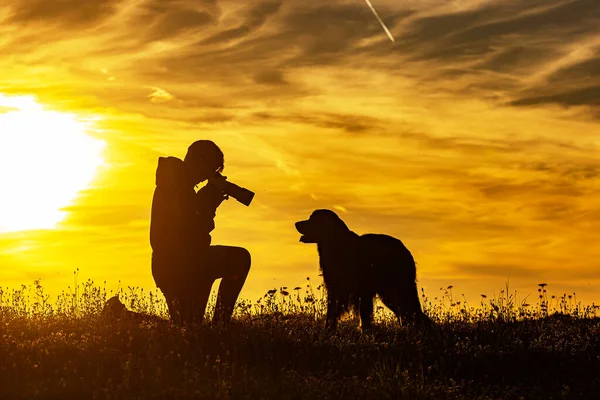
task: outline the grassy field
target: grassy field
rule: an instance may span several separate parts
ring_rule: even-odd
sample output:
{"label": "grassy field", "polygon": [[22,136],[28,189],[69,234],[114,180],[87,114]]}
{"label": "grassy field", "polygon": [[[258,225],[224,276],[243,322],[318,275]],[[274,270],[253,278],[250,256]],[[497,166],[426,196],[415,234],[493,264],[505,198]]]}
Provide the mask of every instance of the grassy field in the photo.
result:
{"label": "grassy field", "polygon": [[[73,292],[67,292],[51,301],[38,283],[16,290],[0,290],[0,399],[354,399],[535,398],[546,399],[597,398],[600,387],[600,321],[595,318],[596,306],[583,307],[571,296],[554,297],[547,295],[545,286],[540,286],[536,304],[529,305],[516,301],[516,294],[505,291],[495,298],[483,298],[475,307],[454,299],[451,287],[442,289],[434,300],[422,299],[428,313],[437,323],[437,333],[426,335],[411,327],[402,326],[380,309],[374,331],[365,335],[356,328],[356,320],[349,317],[334,334],[323,329],[324,298],[322,288],[281,288],[270,290],[260,301],[240,303],[236,319],[230,326],[204,324],[180,329],[159,318],[141,322],[100,318],[100,312],[110,293],[88,281]],[[129,288],[119,295],[131,310],[166,317],[163,299]]]}

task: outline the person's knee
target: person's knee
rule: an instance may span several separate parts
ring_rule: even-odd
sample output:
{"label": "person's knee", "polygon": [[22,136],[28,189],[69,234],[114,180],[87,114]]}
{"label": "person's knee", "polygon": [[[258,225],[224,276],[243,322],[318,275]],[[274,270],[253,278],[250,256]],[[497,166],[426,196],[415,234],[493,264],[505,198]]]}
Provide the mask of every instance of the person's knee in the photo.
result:
{"label": "person's knee", "polygon": [[249,251],[248,250],[244,248],[240,248],[239,255],[239,265],[242,272],[246,274],[249,272],[251,265],[251,255]]}

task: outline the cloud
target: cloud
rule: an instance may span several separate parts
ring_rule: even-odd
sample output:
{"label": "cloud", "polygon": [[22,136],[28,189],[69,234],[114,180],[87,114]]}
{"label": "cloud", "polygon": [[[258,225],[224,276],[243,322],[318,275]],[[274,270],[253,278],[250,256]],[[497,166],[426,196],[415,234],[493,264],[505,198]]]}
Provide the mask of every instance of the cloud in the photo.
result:
{"label": "cloud", "polygon": [[152,91],[147,97],[149,98],[151,102],[158,103],[162,103],[170,101],[174,99],[174,96],[170,93],[163,89],[156,87],[151,87]]}
{"label": "cloud", "polygon": [[[244,4],[233,0],[127,0],[83,3],[70,0],[55,2],[16,0],[1,6],[0,38],[1,63],[1,92],[32,94],[54,109],[100,116],[97,133],[108,143],[107,168],[89,190],[81,194],[59,233],[30,234],[40,246],[29,254],[4,253],[1,264],[36,272],[47,266],[64,272],[84,263],[100,277],[107,270],[149,283],[147,225],[158,155],[182,156],[188,144],[200,137],[213,139],[225,150],[227,174],[236,182],[257,191],[255,203],[247,209],[229,201],[219,212],[215,242],[251,247],[256,266],[248,286],[259,292],[276,277],[303,281],[308,273],[317,273],[314,250],[299,245],[291,222],[307,216],[314,208],[339,208],[355,231],[389,233],[401,238],[418,257],[422,285],[444,277],[461,279],[473,291],[480,291],[478,279],[499,278],[506,272],[531,280],[541,271],[558,278],[565,262],[586,275],[600,252],[587,244],[598,238],[600,170],[597,154],[598,92],[600,82],[598,26],[600,5],[596,0],[469,1],[461,0],[379,0],[373,4],[397,41],[391,43],[365,3],[352,0],[321,2],[261,0]],[[3,249],[17,248],[17,238],[1,242]],[[521,261],[534,256],[535,267]],[[93,261],[81,249],[92,249]]]}
{"label": "cloud", "polygon": [[257,30],[267,21],[269,17],[276,13],[280,9],[282,2],[280,1],[263,1],[249,8],[247,11],[245,20],[240,24],[234,28],[224,30],[207,38],[200,44],[210,45],[225,42],[229,42],[236,39],[242,38]]}
{"label": "cloud", "polygon": [[282,71],[278,70],[269,69],[263,70],[256,73],[253,78],[256,83],[270,85],[278,85],[287,84],[288,82],[286,81]]}
{"label": "cloud", "polygon": [[43,0],[32,0],[30,1],[22,1],[10,2],[15,5],[9,9],[11,16],[7,22],[12,23],[37,24],[52,24],[59,25],[61,29],[83,28],[89,25],[107,17],[117,11],[119,6],[123,2],[120,0],[108,0],[96,2],[88,2],[82,3],[75,0],[63,0],[49,3]]}
{"label": "cloud", "polygon": [[[67,82],[89,82],[90,70],[84,65],[77,66],[64,57],[65,49],[84,41],[95,43],[86,49],[79,46],[77,56],[92,60],[106,69],[117,79],[112,90],[102,83],[89,88],[99,96],[120,102],[119,107],[132,107],[136,99],[122,96],[124,87],[139,84],[180,89],[181,97],[194,101],[210,85],[213,95],[222,93],[221,103],[255,104],[257,99],[290,96],[296,99],[317,94],[323,90],[313,87],[309,90],[303,79],[306,68],[321,67],[335,68],[359,63],[363,70],[392,71],[420,82],[423,93],[446,91],[494,100],[514,106],[536,106],[549,103],[597,107],[598,61],[597,43],[589,37],[594,34],[599,11],[594,0],[564,0],[521,2],[507,1],[461,3],[450,6],[441,2],[431,2],[429,8],[409,2],[401,7],[393,2],[382,2],[376,7],[398,40],[396,44],[386,41],[379,24],[365,4],[345,1],[310,5],[298,2],[261,1],[241,7],[232,7],[232,2],[200,1],[138,2],[124,1],[75,8],[68,0],[57,7],[48,7],[40,3],[30,7],[19,1],[12,9],[12,24],[39,21],[38,15],[59,20],[81,33],[78,38],[67,37],[46,25],[47,34],[54,39],[54,44],[37,41],[26,25],[7,46],[13,54],[40,52],[39,60],[67,74],[66,68],[78,68],[74,76],[45,84],[60,92]],[[80,13],[93,15],[97,30],[89,31],[74,22]],[[244,87],[244,92],[231,96],[231,88]],[[582,47],[588,49],[580,54],[572,52]]]}
{"label": "cloud", "polygon": [[499,278],[498,283],[505,279],[512,278],[527,278],[534,279],[539,277],[539,271],[533,270],[530,265],[515,265],[491,263],[460,263],[454,266],[459,272],[470,276],[477,275],[487,277],[492,277]]}
{"label": "cloud", "polygon": [[404,42],[412,60],[438,64],[442,63],[438,76],[443,79],[446,73],[450,79],[462,76],[469,85],[464,88],[473,93],[480,93],[493,88],[511,99],[510,104],[517,106],[528,106],[546,103],[555,103],[563,105],[584,105],[597,106],[597,87],[600,80],[597,65],[599,43],[595,28],[600,20],[600,6],[592,0],[557,0],[549,2],[522,2],[500,1],[463,12],[413,18],[411,26],[399,40]]}
{"label": "cloud", "polygon": [[511,104],[519,106],[536,105],[552,103],[567,106],[580,106],[584,105],[591,106],[600,106],[600,85],[583,88],[561,93],[550,93],[546,95],[541,95],[530,97],[525,97],[512,101]]}
{"label": "cloud", "polygon": [[261,112],[256,112],[251,115],[249,120],[256,124],[262,124],[266,122],[290,122],[317,127],[343,131],[356,134],[364,132],[370,132],[374,131],[381,126],[381,120],[364,115],[322,112],[312,112],[304,114],[293,113],[289,114],[280,114]]}
{"label": "cloud", "polygon": [[[199,11],[187,9],[171,11],[165,8],[164,14],[155,14],[149,12],[152,23],[148,29],[146,38],[150,41],[167,39],[169,37],[179,35],[215,22],[215,16],[208,12],[204,11]],[[140,15],[140,19],[143,17]]]}
{"label": "cloud", "polygon": [[0,114],[9,112],[13,111],[17,111],[19,109],[12,107],[0,106]]}

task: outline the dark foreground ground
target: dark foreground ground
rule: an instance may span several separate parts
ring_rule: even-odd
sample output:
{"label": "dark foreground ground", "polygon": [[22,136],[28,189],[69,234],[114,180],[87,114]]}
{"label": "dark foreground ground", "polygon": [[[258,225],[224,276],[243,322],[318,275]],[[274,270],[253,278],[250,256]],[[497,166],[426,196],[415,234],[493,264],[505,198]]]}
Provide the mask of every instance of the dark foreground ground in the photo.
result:
{"label": "dark foreground ground", "polygon": [[[41,302],[31,305],[31,299],[4,296],[0,313],[0,399],[313,399],[502,398],[549,399],[598,398],[600,387],[600,322],[594,318],[581,318],[580,309],[564,317],[545,317],[544,310],[529,314],[511,304],[490,302],[490,307],[444,313],[434,307],[429,311],[438,321],[438,333],[428,336],[390,320],[381,321],[371,334],[363,334],[355,328],[355,321],[347,320],[335,334],[325,332],[321,318],[322,301],[310,296],[294,299],[295,293],[273,291],[257,304],[241,304],[237,321],[228,327],[205,325],[179,329],[166,322],[104,319],[99,317],[102,299],[85,299],[75,306],[73,302],[51,307]],[[129,300],[128,306],[156,313],[152,305],[140,305],[138,297]]]}

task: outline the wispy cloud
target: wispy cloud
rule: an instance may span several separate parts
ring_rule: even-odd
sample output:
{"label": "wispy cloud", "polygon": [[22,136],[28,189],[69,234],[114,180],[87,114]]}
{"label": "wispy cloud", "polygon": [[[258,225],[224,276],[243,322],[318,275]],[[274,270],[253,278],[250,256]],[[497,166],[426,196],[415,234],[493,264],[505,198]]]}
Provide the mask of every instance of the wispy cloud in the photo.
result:
{"label": "wispy cloud", "polygon": [[153,91],[147,96],[149,98],[151,102],[158,103],[162,103],[170,101],[174,99],[174,96],[170,93],[163,89],[156,87],[151,87],[149,88]]}

